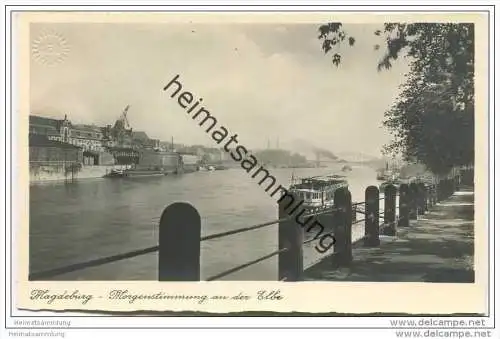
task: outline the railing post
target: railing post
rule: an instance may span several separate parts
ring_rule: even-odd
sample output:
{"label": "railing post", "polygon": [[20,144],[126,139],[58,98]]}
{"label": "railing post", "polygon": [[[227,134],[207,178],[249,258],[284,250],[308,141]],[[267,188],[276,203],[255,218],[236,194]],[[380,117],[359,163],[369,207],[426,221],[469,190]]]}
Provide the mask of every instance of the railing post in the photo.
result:
{"label": "railing post", "polygon": [[436,183],[434,183],[432,187],[432,191],[433,201],[432,205],[435,206],[438,202],[438,184]]}
{"label": "railing post", "polygon": [[461,187],[462,185],[473,186],[474,184],[474,171],[472,168],[468,168],[466,169],[462,169],[460,172],[461,175],[460,182]]}
{"label": "railing post", "polygon": [[436,205],[437,201],[437,186],[436,184],[432,184],[431,187],[431,206],[432,206]]}
{"label": "railing post", "polygon": [[409,219],[412,220],[416,220],[418,217],[418,188],[417,184],[413,182],[409,186]]}
{"label": "railing post", "polygon": [[417,196],[419,197],[418,202],[419,210],[421,214],[425,214],[426,211],[428,211],[428,194],[426,185],[422,182],[421,182],[417,184],[418,188],[419,195]]}
{"label": "railing post", "polygon": [[[296,196],[290,194],[284,195],[282,200],[278,201],[280,223],[279,221],[278,235],[279,249],[287,248],[289,250],[279,253],[278,259],[278,276],[279,280],[294,281],[298,281],[302,280],[303,272],[303,244],[304,230],[296,220],[296,216],[302,209],[300,207],[301,201]],[[288,201],[287,197],[292,199]]]}
{"label": "railing post", "polygon": [[440,202],[442,199],[442,181],[440,178],[435,186],[436,192],[436,203]]}
{"label": "railing post", "polygon": [[158,272],[158,277],[159,281],[200,281],[200,249],[201,227],[201,219],[197,210],[191,204],[179,202],[169,205],[164,210],[160,218],[159,237]]}
{"label": "railing post", "polygon": [[335,248],[335,253],[333,257],[334,265],[340,267],[344,267],[349,266],[352,261],[352,218],[351,213],[352,207],[351,194],[348,189],[344,188],[336,190],[334,194],[334,206],[336,210],[334,221],[334,235],[336,239]]}
{"label": "railing post", "polygon": [[452,183],[452,194],[453,194],[457,191],[458,185],[458,177],[457,175],[453,175],[455,176],[451,179]]}
{"label": "railing post", "polygon": [[447,199],[448,198],[452,195],[453,195],[454,191],[454,182],[452,177],[448,179],[448,183],[449,187]]}
{"label": "railing post", "polygon": [[400,191],[399,198],[399,226],[404,227],[408,227],[409,225],[409,188],[407,184],[401,184],[399,190]]}
{"label": "railing post", "polygon": [[365,230],[364,247],[371,247],[380,245],[379,232],[379,189],[375,186],[368,186],[365,191]]}
{"label": "railing post", "polygon": [[426,198],[427,196],[426,203],[426,211],[430,211],[429,210],[433,205],[432,189],[432,185],[428,184],[429,185],[425,185],[426,193]]}
{"label": "railing post", "polygon": [[389,183],[384,189],[384,227],[381,233],[388,236],[394,236],[397,234],[396,215],[396,196],[397,190],[395,186]]}

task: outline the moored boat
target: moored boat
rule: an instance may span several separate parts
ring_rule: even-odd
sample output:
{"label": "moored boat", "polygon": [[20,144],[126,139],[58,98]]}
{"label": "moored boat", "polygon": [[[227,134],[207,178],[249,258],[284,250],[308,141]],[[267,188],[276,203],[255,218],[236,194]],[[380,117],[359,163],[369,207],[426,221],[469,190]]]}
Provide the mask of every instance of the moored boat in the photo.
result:
{"label": "moored boat", "polygon": [[114,178],[135,177],[158,176],[163,176],[173,172],[174,171],[156,170],[146,170],[128,169],[122,170],[124,169],[114,169],[109,172],[109,173],[105,175],[105,177],[110,178]]}
{"label": "moored boat", "polygon": [[114,178],[116,178],[125,177],[126,175],[124,171],[125,170],[117,169],[112,169],[110,172],[105,175],[105,177]]}
{"label": "moored boat", "polygon": [[292,179],[292,183],[289,189],[289,192],[294,194],[304,201],[303,206],[308,209],[333,206],[334,202],[334,194],[337,189],[344,188],[348,188],[348,183],[344,176],[338,175],[331,175],[327,176],[317,176],[305,178]]}
{"label": "moored boat", "polygon": [[399,186],[403,183],[402,182],[401,180],[393,179],[395,180],[390,180],[384,181],[384,182],[380,184],[379,189],[380,192],[384,192],[385,188],[386,187],[391,184],[395,186],[397,190],[398,188],[399,190]]}

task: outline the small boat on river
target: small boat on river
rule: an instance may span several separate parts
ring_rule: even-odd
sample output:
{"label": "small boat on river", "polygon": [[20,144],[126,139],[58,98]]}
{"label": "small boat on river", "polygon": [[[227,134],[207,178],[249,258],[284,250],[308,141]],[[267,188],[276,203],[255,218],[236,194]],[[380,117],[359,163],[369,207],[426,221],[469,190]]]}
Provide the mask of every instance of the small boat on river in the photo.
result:
{"label": "small boat on river", "polygon": [[348,165],[344,165],[341,170],[344,172],[348,172],[352,171],[352,167]]}
{"label": "small boat on river", "polygon": [[160,176],[164,176],[175,172],[173,171],[167,171],[162,169],[152,170],[147,170],[125,169],[112,169],[112,170],[104,176],[107,178],[116,178],[135,177],[139,177]]}
{"label": "small boat on river", "polygon": [[118,178],[125,177],[126,175],[125,171],[120,169],[112,169],[110,172],[105,175],[105,177],[114,178]]}

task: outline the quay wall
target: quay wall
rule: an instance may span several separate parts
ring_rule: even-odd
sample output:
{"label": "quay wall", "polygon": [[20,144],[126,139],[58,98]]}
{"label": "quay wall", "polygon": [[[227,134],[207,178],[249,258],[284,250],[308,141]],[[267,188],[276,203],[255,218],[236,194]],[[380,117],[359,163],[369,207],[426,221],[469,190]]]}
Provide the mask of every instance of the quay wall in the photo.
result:
{"label": "quay wall", "polygon": [[113,165],[115,164],[115,160],[114,156],[111,153],[107,152],[100,152],[98,155],[98,165],[104,165],[106,166]]}
{"label": "quay wall", "polygon": [[179,167],[180,163],[179,154],[172,152],[159,152],[151,150],[140,150],[139,153],[139,159],[137,165],[136,163],[135,169],[140,170],[170,170],[174,171]]}
{"label": "quay wall", "polygon": [[101,178],[114,169],[125,169],[131,166],[119,165],[105,165],[75,166],[73,170],[66,165],[62,164],[56,164],[52,163],[50,164],[30,164],[29,171],[29,178],[30,184],[49,182],[69,181],[76,180]]}
{"label": "quay wall", "polygon": [[197,171],[199,157],[195,155],[181,155],[175,152],[159,152],[152,150],[133,150],[137,156],[137,164],[132,164],[124,165],[117,161],[117,154],[105,152],[96,153],[96,158],[85,156],[81,148],[77,147],[51,143],[46,145],[35,145],[30,147],[29,179],[30,183],[36,183],[79,180],[81,179],[100,178],[104,176],[114,169],[123,169],[130,168],[141,171],[190,172]]}
{"label": "quay wall", "polygon": [[190,154],[181,154],[181,156],[183,164],[188,165],[198,165],[200,158],[199,156]]}
{"label": "quay wall", "polygon": [[182,165],[182,171],[186,173],[190,172],[194,172],[198,170],[199,160],[200,162],[200,157],[196,155],[190,154],[180,154],[180,157]]}

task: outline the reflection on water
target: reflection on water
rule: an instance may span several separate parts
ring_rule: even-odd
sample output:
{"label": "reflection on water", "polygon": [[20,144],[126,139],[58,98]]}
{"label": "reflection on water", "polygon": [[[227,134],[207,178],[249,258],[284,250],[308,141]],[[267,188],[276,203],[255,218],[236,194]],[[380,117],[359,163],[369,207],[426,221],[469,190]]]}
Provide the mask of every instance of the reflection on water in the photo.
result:
{"label": "reflection on water", "polygon": [[[189,202],[198,209],[202,218],[202,235],[211,234],[277,219],[277,202],[258,185],[258,181],[241,169],[231,169],[223,171],[190,173],[180,176],[116,179],[99,179],[67,184],[51,184],[30,186],[30,271],[43,270],[155,245],[157,241],[159,217],[166,206],[177,201]],[[201,244],[201,269],[202,279],[269,253],[277,248],[277,226],[269,227],[216,240],[206,241]],[[157,258],[156,253],[59,276],[56,279],[80,280],[157,280]],[[277,280],[277,256],[224,278],[228,280]],[[354,201],[364,201],[364,189],[369,185],[376,184],[375,171],[367,167],[353,166],[353,171],[346,173]],[[338,173],[339,168],[321,168],[317,169],[294,169],[294,176],[303,176]],[[272,173],[284,187],[288,185],[293,169],[273,169]],[[312,241],[304,251],[305,265],[317,260],[320,255],[313,248],[316,244]],[[355,227],[352,232],[364,232]]]}

